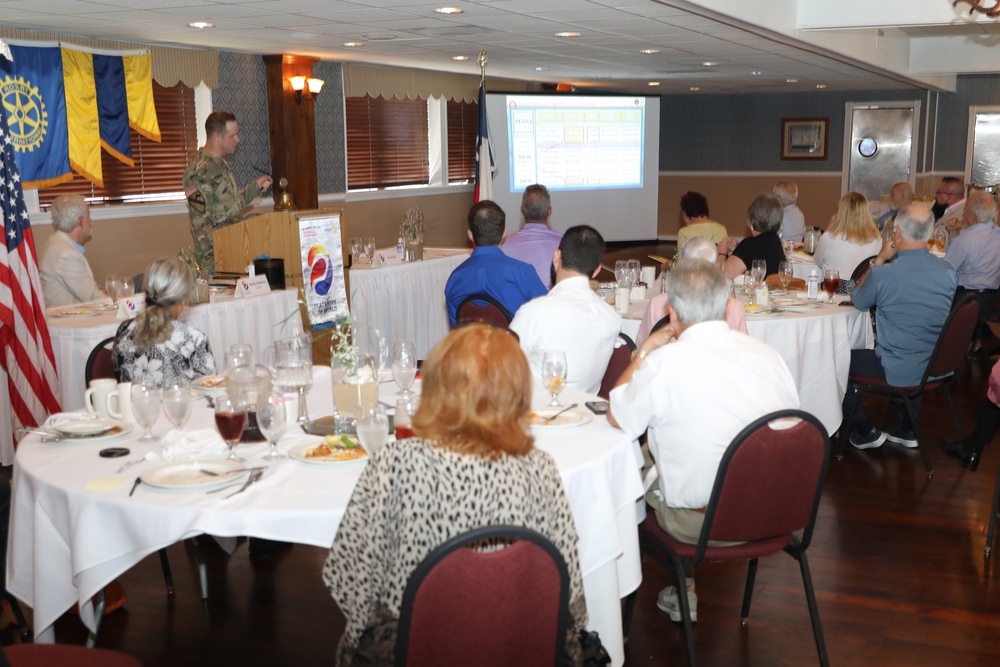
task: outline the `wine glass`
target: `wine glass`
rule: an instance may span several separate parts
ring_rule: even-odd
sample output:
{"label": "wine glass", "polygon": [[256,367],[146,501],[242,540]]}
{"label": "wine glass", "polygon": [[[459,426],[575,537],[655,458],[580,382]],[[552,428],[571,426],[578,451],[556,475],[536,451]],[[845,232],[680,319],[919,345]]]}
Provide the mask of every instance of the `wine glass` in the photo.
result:
{"label": "wine glass", "polygon": [[120,298],[133,297],[135,291],[133,278],[126,276],[120,276],[119,279],[120,283],[119,292]]}
{"label": "wine glass", "polygon": [[787,291],[789,285],[793,277],[793,268],[791,262],[787,261],[783,261],[779,264],[778,271],[778,277],[783,289]]}
{"label": "wine glass", "polygon": [[631,259],[626,262],[630,288],[634,287],[638,282],[640,276],[641,268],[639,260],[635,259]]}
{"label": "wine glass", "polygon": [[567,374],[567,364],[565,352],[561,351],[545,351],[543,355],[542,366],[542,379],[545,386],[551,395],[552,399],[547,407],[562,407],[558,400],[558,395],[565,386]]}
{"label": "wine glass", "polygon": [[133,383],[131,392],[132,410],[138,424],[144,428],[144,433],[139,441],[147,442],[160,439],[152,433],[152,426],[155,422],[159,414],[161,405],[160,390],[151,383],[145,380],[141,380]]}
{"label": "wine glass", "polygon": [[829,299],[831,302],[840,284],[839,270],[835,269],[826,269],[824,272],[824,289],[829,295]]}
{"label": "wine glass", "polygon": [[758,275],[752,270],[747,270],[744,274],[744,291],[748,299],[750,304],[755,303],[756,291],[759,284]]}
{"label": "wine glass", "polygon": [[394,341],[392,352],[392,371],[393,377],[401,390],[396,396],[410,397],[412,393],[408,390],[414,381],[417,369],[415,347],[412,341]]}
{"label": "wine glass", "polygon": [[269,461],[287,458],[277,450],[277,443],[286,431],[287,421],[285,406],[286,399],[283,393],[277,391],[268,393],[261,393],[258,397],[256,408],[257,423],[261,432],[270,443],[270,447],[268,451],[262,458]]}
{"label": "wine glass", "polygon": [[108,295],[116,305],[121,297],[121,283],[120,276],[113,274],[108,274],[105,283],[105,288]]}
{"label": "wine glass", "polygon": [[221,436],[226,442],[229,452],[227,460],[238,462],[243,462],[243,458],[237,456],[235,449],[243,433],[247,418],[247,409],[243,403],[227,394],[215,399],[214,415],[216,426]]}
{"label": "wine glass", "polygon": [[361,445],[370,456],[374,456],[378,450],[384,446],[388,438],[388,417],[383,406],[377,403],[375,405],[367,406],[361,411],[356,423],[356,430]]}
{"label": "wine glass", "polygon": [[379,329],[373,327],[361,328],[352,325],[351,337],[360,353],[371,355],[374,363],[377,380],[381,378],[382,373],[390,363],[387,342]]}
{"label": "wine glass", "polygon": [[350,248],[350,252],[352,264],[358,261],[362,250],[362,241],[360,237],[352,237],[349,242]]}
{"label": "wine glass", "polygon": [[363,251],[367,258],[369,266],[373,263],[374,252],[376,248],[376,242],[374,237],[363,237]]}
{"label": "wine glass", "polygon": [[938,228],[940,229],[935,230],[931,238],[930,245],[930,250],[937,252],[942,252],[947,241],[947,233],[945,229]]}
{"label": "wine glass", "polygon": [[182,430],[191,413],[191,395],[188,382],[182,379],[178,380],[163,388],[161,398],[164,411],[168,419],[177,430]]}
{"label": "wine glass", "polygon": [[763,283],[766,277],[766,261],[763,259],[752,259],[751,269],[756,276],[757,276],[758,284]]}

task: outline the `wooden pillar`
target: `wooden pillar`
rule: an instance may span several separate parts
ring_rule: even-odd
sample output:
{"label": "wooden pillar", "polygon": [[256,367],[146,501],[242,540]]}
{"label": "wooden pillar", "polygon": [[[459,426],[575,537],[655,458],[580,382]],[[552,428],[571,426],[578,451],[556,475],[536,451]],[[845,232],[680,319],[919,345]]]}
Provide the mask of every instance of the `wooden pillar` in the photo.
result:
{"label": "wooden pillar", "polygon": [[312,68],[318,59],[287,54],[262,56],[265,64],[273,184],[272,188],[276,203],[281,195],[279,180],[284,176],[288,181],[288,192],[298,210],[318,209],[318,192],[314,108],[314,100],[305,96],[298,102],[288,79],[293,76],[312,77]]}

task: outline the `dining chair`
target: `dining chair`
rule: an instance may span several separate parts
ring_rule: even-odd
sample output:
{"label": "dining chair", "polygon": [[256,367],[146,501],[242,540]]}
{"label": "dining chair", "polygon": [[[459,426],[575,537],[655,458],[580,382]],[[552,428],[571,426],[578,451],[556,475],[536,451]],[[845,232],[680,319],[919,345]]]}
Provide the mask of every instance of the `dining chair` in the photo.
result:
{"label": "dining chair", "polygon": [[[932,391],[941,390],[944,394],[954,422],[957,436],[961,438],[962,428],[951,396],[950,387],[965,360],[977,323],[979,304],[975,294],[969,294],[962,298],[952,309],[942,328],[920,383],[914,386],[898,387],[890,384],[883,378],[853,374],[848,379],[859,393],[885,399],[895,406],[900,415],[907,415],[912,426],[928,477],[933,476],[928,450],[922,441],[917,420],[909,402]],[[837,459],[842,461],[848,440],[849,425],[841,428],[837,454]],[[852,424],[854,414],[844,416],[844,424]]]}
{"label": "dining chair", "polygon": [[670,315],[668,314],[664,316],[653,325],[650,331],[650,335],[656,332],[664,327],[670,323]]}
{"label": "dining chair", "polygon": [[608,400],[611,391],[631,361],[633,352],[637,348],[634,342],[625,332],[619,332],[618,340],[610,358],[599,389],[597,393],[603,400]]}
{"label": "dining chair", "polygon": [[513,316],[496,298],[484,293],[477,293],[467,297],[461,301],[456,311],[456,317],[453,329],[469,323],[480,322],[503,328],[508,328]]}
{"label": "dining chair", "polygon": [[[433,550],[413,572],[404,591],[399,619],[395,658],[395,667],[418,667],[462,664],[489,667],[516,665],[520,667],[563,667],[566,635],[569,624],[569,576],[566,564],[558,549],[547,538],[527,528],[501,525],[478,528],[452,538]],[[481,552],[468,546],[474,544],[514,541],[505,548]]]}
{"label": "dining chair", "polygon": [[142,667],[141,661],[124,653],[98,648],[90,648],[77,645],[24,643],[0,647],[0,667]]}
{"label": "dining chair", "polygon": [[[734,438],[721,459],[697,544],[679,542],[660,527],[651,508],[640,526],[640,547],[662,566],[673,571],[680,589],[684,590],[685,572],[704,562],[749,561],[741,613],[741,626],[747,625],[753,595],[758,559],[783,550],[798,561],[802,578],[820,664],[826,667],[828,660],[814,590],[805,552],[810,544],[827,468],[830,446],[827,431],[815,417],[801,410],[784,410],[763,416],[746,427]],[[696,665],[694,634],[687,595],[679,595],[689,665]],[[627,599],[623,622],[626,637],[637,597],[634,591]],[[725,546],[715,546],[715,542],[738,542]]]}
{"label": "dining chair", "polygon": [[856,285],[871,269],[871,261],[875,259],[878,255],[874,255],[865,259],[858,264],[850,276],[850,280]]}
{"label": "dining chair", "polygon": [[88,356],[85,367],[85,388],[89,387],[91,379],[100,379],[104,378],[113,379],[117,379],[113,363],[113,356],[112,347],[115,337],[113,336],[103,340],[96,345]]}

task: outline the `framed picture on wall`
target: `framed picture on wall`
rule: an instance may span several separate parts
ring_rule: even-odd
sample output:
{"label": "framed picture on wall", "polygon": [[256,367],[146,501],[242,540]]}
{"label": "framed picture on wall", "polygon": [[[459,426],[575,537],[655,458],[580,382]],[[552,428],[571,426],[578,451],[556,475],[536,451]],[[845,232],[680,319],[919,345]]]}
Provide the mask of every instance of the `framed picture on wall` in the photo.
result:
{"label": "framed picture on wall", "polygon": [[828,155],[828,118],[818,119],[782,119],[782,137],[781,160],[826,160]]}

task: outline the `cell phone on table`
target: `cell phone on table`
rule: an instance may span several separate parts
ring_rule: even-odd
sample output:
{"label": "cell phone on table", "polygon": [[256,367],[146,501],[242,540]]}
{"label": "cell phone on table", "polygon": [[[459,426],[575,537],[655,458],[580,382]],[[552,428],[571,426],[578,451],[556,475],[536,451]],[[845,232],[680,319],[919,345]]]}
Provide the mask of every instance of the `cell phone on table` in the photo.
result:
{"label": "cell phone on table", "polygon": [[609,403],[606,401],[589,401],[585,403],[586,407],[590,409],[594,414],[599,415],[603,415],[607,414],[609,407]]}

